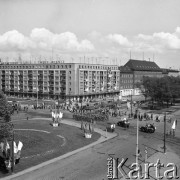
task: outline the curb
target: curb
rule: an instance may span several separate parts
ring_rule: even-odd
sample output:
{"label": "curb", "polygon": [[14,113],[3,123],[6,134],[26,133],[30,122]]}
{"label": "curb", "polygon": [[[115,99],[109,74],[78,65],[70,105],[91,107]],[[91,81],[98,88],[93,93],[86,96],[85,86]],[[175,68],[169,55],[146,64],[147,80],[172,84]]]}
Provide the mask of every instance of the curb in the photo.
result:
{"label": "curb", "polygon": [[[108,136],[106,137],[104,137],[104,131],[98,128],[95,128],[94,131],[102,135],[101,136],[97,141],[96,141],[88,145],[75,150],[67,153],[58,157],[52,159],[44,162],[35,166],[29,168],[12,175],[6,176],[8,177],[0,178],[0,179],[5,180],[10,180],[14,178],[16,178],[25,174],[39,169],[43,167],[53,163],[60,160],[67,158],[78,153],[87,149],[95,146],[95,145],[103,143],[110,139],[112,139],[119,135],[116,133],[108,133]],[[61,123],[72,126],[79,127],[80,127],[80,124],[77,122],[66,120],[62,120]],[[47,120],[49,119],[47,118],[42,118]]]}

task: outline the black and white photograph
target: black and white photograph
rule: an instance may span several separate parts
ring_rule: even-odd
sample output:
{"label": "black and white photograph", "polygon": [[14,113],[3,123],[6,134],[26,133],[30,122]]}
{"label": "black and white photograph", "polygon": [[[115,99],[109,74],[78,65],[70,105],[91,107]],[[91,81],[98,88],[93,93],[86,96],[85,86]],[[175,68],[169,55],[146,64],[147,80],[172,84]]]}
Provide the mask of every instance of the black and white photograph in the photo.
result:
{"label": "black and white photograph", "polygon": [[0,0],[0,179],[5,180],[142,180],[175,180],[180,178],[180,0]]}

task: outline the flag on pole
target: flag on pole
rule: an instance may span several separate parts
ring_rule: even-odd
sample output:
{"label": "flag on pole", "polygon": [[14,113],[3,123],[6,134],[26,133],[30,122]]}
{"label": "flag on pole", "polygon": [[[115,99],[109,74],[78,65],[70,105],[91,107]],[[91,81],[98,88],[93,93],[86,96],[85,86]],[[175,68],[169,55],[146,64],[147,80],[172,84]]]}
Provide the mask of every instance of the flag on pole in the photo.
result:
{"label": "flag on pole", "polygon": [[20,152],[23,146],[23,144],[20,140],[18,143],[18,147],[17,147]]}
{"label": "flag on pole", "polygon": [[177,129],[176,128],[176,120],[174,120],[172,127],[173,130]]}
{"label": "flag on pole", "polygon": [[63,113],[60,112],[59,114],[59,118],[62,118],[63,117]]}
{"label": "flag on pole", "polygon": [[56,113],[52,112],[52,117],[55,118],[55,114]]}
{"label": "flag on pole", "polygon": [[18,152],[18,148],[15,141],[14,142],[14,153],[17,153]]}

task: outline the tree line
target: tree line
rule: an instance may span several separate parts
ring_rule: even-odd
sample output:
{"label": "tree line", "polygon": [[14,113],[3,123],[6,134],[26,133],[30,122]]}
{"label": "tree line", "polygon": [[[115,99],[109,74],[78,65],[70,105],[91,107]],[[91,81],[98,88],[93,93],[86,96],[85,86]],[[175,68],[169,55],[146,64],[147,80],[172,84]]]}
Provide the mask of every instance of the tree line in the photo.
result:
{"label": "tree line", "polygon": [[142,80],[142,83],[138,83],[137,86],[138,87],[141,89],[142,93],[145,97],[146,100],[149,96],[151,98],[152,102],[156,102],[160,105],[162,105],[166,102],[167,106],[171,103],[171,104],[174,103],[177,98],[180,98],[180,76],[176,77],[171,76],[167,76],[159,78],[155,77],[150,77],[144,76]]}

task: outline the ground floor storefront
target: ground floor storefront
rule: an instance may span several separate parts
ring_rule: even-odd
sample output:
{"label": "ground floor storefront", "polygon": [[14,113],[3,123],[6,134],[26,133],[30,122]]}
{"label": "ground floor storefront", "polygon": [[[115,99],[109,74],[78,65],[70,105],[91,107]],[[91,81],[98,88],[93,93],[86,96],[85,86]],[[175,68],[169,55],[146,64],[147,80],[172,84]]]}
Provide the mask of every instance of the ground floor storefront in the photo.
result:
{"label": "ground floor storefront", "polygon": [[119,96],[119,91],[112,91],[110,92],[97,93],[89,94],[72,95],[58,94],[48,93],[26,92],[5,92],[5,94],[9,97],[26,98],[40,99],[57,100],[63,100],[80,101],[87,101],[91,100],[96,99],[113,98],[112,99],[118,96]]}

